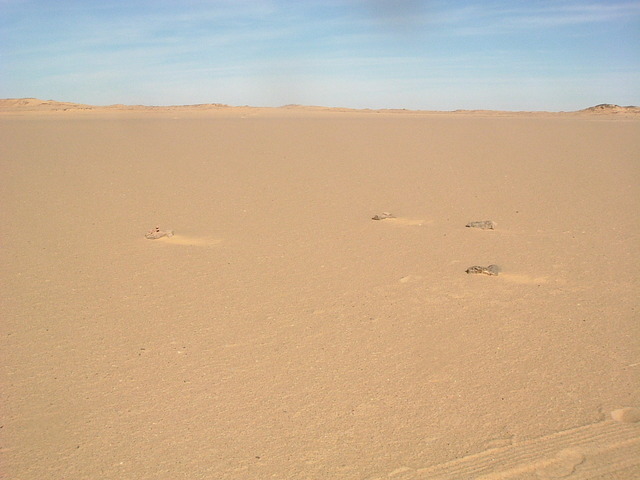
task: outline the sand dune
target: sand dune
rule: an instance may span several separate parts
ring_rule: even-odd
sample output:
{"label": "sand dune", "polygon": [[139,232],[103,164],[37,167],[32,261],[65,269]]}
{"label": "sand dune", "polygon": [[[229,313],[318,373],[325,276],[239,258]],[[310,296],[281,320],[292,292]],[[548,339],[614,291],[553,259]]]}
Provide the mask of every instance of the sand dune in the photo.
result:
{"label": "sand dune", "polygon": [[59,112],[112,112],[186,112],[191,113],[216,110],[233,110],[236,114],[241,111],[248,112],[275,111],[279,116],[288,111],[298,112],[359,113],[435,114],[479,115],[504,116],[520,115],[525,114],[529,116],[542,114],[565,115],[587,114],[608,115],[615,115],[619,117],[640,115],[640,107],[632,106],[621,106],[613,104],[601,104],[573,112],[522,112],[487,110],[456,110],[452,112],[399,109],[359,109],[301,105],[286,105],[278,108],[260,107],[232,107],[228,105],[217,103],[186,105],[158,106],[116,104],[105,106],[99,106],[33,98],[21,98],[19,99],[0,99],[0,114]]}
{"label": "sand dune", "polygon": [[[210,105],[191,108],[97,107],[24,99],[0,101],[0,161],[3,421],[0,430],[0,477],[22,479],[155,478],[188,479],[627,479],[640,478],[638,275],[640,268],[640,122],[631,110],[603,113],[437,113],[353,111],[299,107],[264,109]],[[464,273],[473,266],[499,265],[498,276]],[[175,235],[149,240],[144,234],[156,226]],[[473,221],[495,221],[495,229],[466,228]],[[394,218],[372,221],[372,216],[390,211]]]}

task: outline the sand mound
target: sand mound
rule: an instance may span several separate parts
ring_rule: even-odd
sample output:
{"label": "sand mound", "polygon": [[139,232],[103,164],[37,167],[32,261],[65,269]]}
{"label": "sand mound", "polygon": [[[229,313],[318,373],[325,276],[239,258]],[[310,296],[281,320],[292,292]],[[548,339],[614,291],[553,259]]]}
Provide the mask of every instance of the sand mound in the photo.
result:
{"label": "sand mound", "polygon": [[171,106],[123,105],[125,104],[117,104],[105,106],[99,106],[68,102],[63,102],[51,100],[42,100],[35,98],[20,98],[18,99],[0,99],[0,112],[10,113],[11,112],[58,112],[63,111],[67,112],[92,111],[96,112],[143,111],[182,111],[186,110],[191,111],[198,111],[225,108],[229,106],[217,103]]}
{"label": "sand mound", "polygon": [[215,111],[242,110],[278,112],[280,114],[286,112],[293,115],[309,113],[331,114],[340,113],[415,115],[445,115],[468,116],[545,116],[572,115],[584,113],[592,114],[625,116],[640,114],[640,107],[632,106],[621,106],[613,104],[601,104],[574,112],[521,111],[479,110],[433,111],[427,110],[387,109],[361,109],[292,104],[279,107],[251,107],[247,106],[235,107],[220,103],[209,103],[185,105],[169,105],[165,106],[117,104],[101,106],[51,100],[43,100],[35,98],[19,98],[17,99],[0,99],[0,113],[55,112],[152,112],[204,112]]}
{"label": "sand mound", "polygon": [[17,99],[0,99],[0,112],[23,111],[56,111],[79,110],[90,110],[95,108],[94,106],[68,102],[62,102],[51,100],[42,100],[35,98],[21,98]]}
{"label": "sand mound", "polygon": [[582,110],[582,112],[588,113],[605,114],[640,114],[640,107],[632,106],[621,106],[613,104],[600,104]]}

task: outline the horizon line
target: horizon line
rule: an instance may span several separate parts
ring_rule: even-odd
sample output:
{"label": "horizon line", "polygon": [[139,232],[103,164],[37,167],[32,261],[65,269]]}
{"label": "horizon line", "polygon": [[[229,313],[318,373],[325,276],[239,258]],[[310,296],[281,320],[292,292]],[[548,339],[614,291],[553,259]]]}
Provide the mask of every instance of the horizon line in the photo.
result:
{"label": "horizon line", "polygon": [[563,113],[590,112],[594,111],[616,113],[623,111],[640,113],[640,107],[633,105],[623,106],[611,103],[603,103],[576,110],[511,110],[484,108],[441,110],[415,109],[403,107],[385,107],[381,108],[369,107],[360,108],[304,104],[286,104],[278,106],[255,106],[246,104],[240,105],[233,105],[215,102],[186,104],[153,105],[143,104],[127,104],[119,103],[100,105],[50,99],[45,100],[35,97],[20,97],[16,98],[0,98],[0,107],[12,107],[17,110],[30,108],[34,109],[45,106],[58,107],[50,110],[56,111],[61,109],[65,110],[108,109],[176,109],[201,108],[207,107],[212,108],[241,108],[264,109],[316,109],[360,112],[364,111],[409,112],[441,112],[445,113],[462,112],[494,112],[517,113]]}

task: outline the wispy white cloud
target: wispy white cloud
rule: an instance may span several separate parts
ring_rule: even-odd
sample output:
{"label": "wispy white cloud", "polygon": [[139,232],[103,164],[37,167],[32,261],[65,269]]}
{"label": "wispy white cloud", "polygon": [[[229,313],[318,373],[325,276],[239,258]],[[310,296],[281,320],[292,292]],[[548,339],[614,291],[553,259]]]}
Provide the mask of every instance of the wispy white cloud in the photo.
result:
{"label": "wispy white cloud", "polygon": [[[519,78],[535,88],[549,90],[552,79],[571,71],[578,82],[591,83],[586,73],[593,74],[593,65],[580,59],[580,46],[567,47],[567,32],[588,35],[596,25],[606,41],[607,28],[640,20],[640,1],[547,1],[503,0],[483,1],[407,0],[398,8],[398,0],[302,0],[296,3],[279,0],[183,0],[177,9],[175,0],[144,0],[88,2],[77,0],[0,0],[0,74],[5,91],[27,90],[28,85],[49,91],[81,92],[101,97],[93,103],[118,103],[126,101],[160,103],[220,101],[224,103],[337,103],[357,98],[361,107],[367,94],[373,103],[380,96],[407,107],[429,92],[452,93],[445,85],[459,85],[458,98],[481,94],[478,86],[501,89],[500,79],[516,91]],[[543,33],[537,39],[551,39],[548,44],[526,42],[531,33]],[[621,72],[629,78],[637,64],[619,66]],[[630,82],[617,82],[619,88],[635,89]],[[92,103],[90,98],[77,99]]]}
{"label": "wispy white cloud", "polygon": [[512,3],[490,3],[483,5],[476,4],[460,8],[455,8],[444,12],[440,20],[441,24],[449,27],[449,32],[454,34],[471,35],[501,34],[519,32],[524,33],[529,30],[534,30],[613,22],[640,18],[640,2],[577,3],[573,2],[569,3],[558,2],[540,6],[524,3],[514,7]]}
{"label": "wispy white cloud", "polygon": [[445,1],[417,2],[407,1],[408,8],[391,8],[395,3],[391,1],[381,1],[376,3],[389,6],[380,10],[378,15],[366,15],[368,9],[364,9],[358,17],[349,19],[351,23],[367,29],[380,31],[380,25],[408,27],[432,34],[436,31],[440,33],[453,34],[499,34],[527,30],[602,23],[617,21],[628,21],[640,18],[640,2],[636,1],[631,2],[605,1],[587,3],[579,1],[527,2],[496,0],[492,1],[449,2]]}
{"label": "wispy white cloud", "polygon": [[608,4],[580,4],[552,6],[540,9],[533,8],[522,11],[506,12],[508,24],[515,27],[522,27],[543,28],[592,23],[602,23],[625,19],[635,16],[640,16],[640,3],[628,3],[620,4],[610,3]]}

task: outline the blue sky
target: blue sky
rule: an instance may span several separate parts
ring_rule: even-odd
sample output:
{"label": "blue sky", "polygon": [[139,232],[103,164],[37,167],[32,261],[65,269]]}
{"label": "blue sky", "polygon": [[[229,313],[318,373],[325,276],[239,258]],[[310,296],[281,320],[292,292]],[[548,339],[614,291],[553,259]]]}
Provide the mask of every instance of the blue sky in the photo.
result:
{"label": "blue sky", "polygon": [[157,105],[208,103],[263,106],[298,104],[362,108],[554,110],[574,110],[600,103],[640,104],[640,1],[540,0],[297,0],[0,0],[0,98],[33,97],[102,105],[119,103]]}

